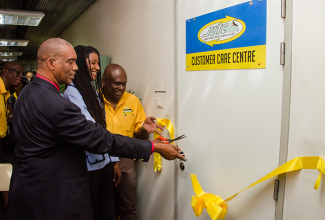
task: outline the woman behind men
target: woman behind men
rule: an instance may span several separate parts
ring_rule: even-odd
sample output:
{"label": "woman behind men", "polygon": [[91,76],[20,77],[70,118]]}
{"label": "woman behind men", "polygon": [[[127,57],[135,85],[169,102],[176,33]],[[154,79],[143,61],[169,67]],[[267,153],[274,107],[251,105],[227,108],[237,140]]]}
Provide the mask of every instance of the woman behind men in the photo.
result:
{"label": "woman behind men", "polygon": [[[77,58],[76,62],[78,69],[72,84],[68,85],[64,93],[64,96],[78,106],[87,119],[97,123],[106,129],[106,118],[105,120],[104,102],[102,90],[102,84],[100,68],[99,52],[94,48],[90,46],[82,46],[80,45],[75,47]],[[119,159],[115,157],[111,157],[107,154],[99,155],[90,153],[86,151],[86,160],[89,176],[91,199],[94,220],[111,219],[116,219],[114,200],[114,185],[117,186],[121,178],[121,174],[118,163]],[[93,85],[95,82],[96,88]]]}

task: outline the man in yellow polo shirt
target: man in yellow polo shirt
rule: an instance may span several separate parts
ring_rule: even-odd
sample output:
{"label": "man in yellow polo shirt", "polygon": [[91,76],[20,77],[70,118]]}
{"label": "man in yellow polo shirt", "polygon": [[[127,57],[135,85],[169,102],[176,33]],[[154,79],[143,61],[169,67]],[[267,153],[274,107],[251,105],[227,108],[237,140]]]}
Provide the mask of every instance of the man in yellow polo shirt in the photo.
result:
{"label": "man in yellow polo shirt", "polygon": [[[15,62],[8,62],[4,64],[2,71],[0,74],[0,147],[0,163],[3,163],[2,158],[3,160],[2,143],[3,139],[6,135],[7,129],[7,120],[8,114],[7,116],[8,111],[7,106],[7,100],[10,96],[10,92],[9,91],[20,85],[22,81],[23,75],[23,68],[19,63]],[[9,117],[13,117],[11,116],[9,115]]]}
{"label": "man in yellow polo shirt", "polygon": [[[8,115],[7,100],[10,96],[10,92],[9,91],[20,85],[22,81],[23,75],[23,67],[19,63],[15,62],[8,62],[4,64],[4,65],[2,70],[0,74],[0,163],[13,163],[13,154],[5,152],[2,147],[4,138],[7,132],[7,117],[12,117],[12,115]],[[3,192],[4,203],[3,205],[5,208],[8,200],[8,192]]]}
{"label": "man in yellow polo shirt", "polygon": [[[152,116],[147,118],[139,99],[135,95],[125,92],[127,80],[127,75],[124,69],[119,64],[111,64],[105,68],[104,74],[102,80],[105,105],[107,130],[108,130],[112,133],[119,134],[140,139],[144,139],[148,138],[149,133],[156,131],[160,134],[157,128],[164,129],[153,121],[156,119]],[[120,216],[120,220],[137,220],[136,203],[135,199],[136,195],[136,177],[134,160],[125,158],[120,158],[119,164],[122,174],[121,180],[115,191],[115,204],[118,216]]]}

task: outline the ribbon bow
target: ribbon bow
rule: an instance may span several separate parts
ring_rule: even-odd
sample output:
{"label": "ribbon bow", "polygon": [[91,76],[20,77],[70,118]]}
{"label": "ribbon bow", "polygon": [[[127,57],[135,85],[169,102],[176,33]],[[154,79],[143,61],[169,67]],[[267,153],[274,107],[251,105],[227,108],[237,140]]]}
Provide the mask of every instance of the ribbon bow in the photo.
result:
{"label": "ribbon bow", "polygon": [[291,160],[277,168],[265,176],[258,180],[239,192],[228,198],[226,200],[222,200],[219,196],[209,193],[204,192],[201,187],[199,183],[195,174],[191,174],[192,183],[194,192],[198,196],[192,196],[191,204],[194,212],[196,216],[200,216],[205,207],[212,220],[223,219],[227,212],[227,205],[226,203],[235,197],[240,193],[249,188],[257,184],[280,174],[299,170],[304,169],[317,169],[320,173],[316,181],[314,188],[317,190],[319,187],[322,175],[325,174],[325,164],[324,160],[320,157],[316,156],[312,156],[308,157],[298,157]]}
{"label": "ribbon bow", "polygon": [[225,219],[224,218],[227,212],[227,208],[228,206],[221,197],[213,194],[204,192],[201,187],[199,183],[195,174],[191,174],[192,183],[194,191],[197,196],[192,196],[192,199],[191,204],[194,212],[197,217],[201,215],[204,208],[206,208],[208,213],[213,220],[221,219]]}
{"label": "ribbon bow", "polygon": [[[166,127],[169,132],[171,140],[172,139],[174,139],[174,128],[172,123],[171,123],[169,119],[156,118],[157,124],[161,126]],[[161,155],[159,153],[154,153],[154,169],[156,173],[157,170],[160,171],[162,170]],[[154,132],[154,139],[156,139],[159,135],[158,133]]]}

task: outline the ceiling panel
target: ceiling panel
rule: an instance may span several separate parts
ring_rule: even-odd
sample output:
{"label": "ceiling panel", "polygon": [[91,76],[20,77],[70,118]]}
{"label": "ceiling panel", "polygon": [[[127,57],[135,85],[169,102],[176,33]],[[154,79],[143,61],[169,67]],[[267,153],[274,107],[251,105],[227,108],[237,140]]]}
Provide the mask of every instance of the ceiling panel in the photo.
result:
{"label": "ceiling panel", "polygon": [[38,46],[46,39],[56,36],[76,18],[88,7],[96,0],[0,0],[0,8],[5,9],[25,10],[36,11],[42,11],[45,15],[39,26],[34,27],[3,25],[0,26],[0,38],[21,39],[29,39],[29,44],[25,47],[0,47],[0,50],[20,51],[24,52],[22,56],[18,58],[21,63],[36,59],[36,54]]}

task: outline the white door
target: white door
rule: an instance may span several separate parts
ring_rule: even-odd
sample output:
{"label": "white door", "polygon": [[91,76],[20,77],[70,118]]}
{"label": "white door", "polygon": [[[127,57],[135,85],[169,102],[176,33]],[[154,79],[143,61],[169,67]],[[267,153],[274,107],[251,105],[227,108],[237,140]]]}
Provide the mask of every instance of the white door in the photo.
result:
{"label": "white door", "polygon": [[[187,138],[178,142],[179,147],[183,149],[187,159],[184,172],[178,167],[178,220],[205,219],[210,219],[205,209],[200,217],[196,218],[190,204],[193,192],[190,174],[196,174],[204,191],[218,195],[225,199],[243,189],[277,167],[279,160],[279,154],[281,126],[283,68],[280,64],[280,44],[284,38],[284,21],[281,17],[281,0],[267,0],[266,65],[265,69],[186,71],[186,20],[195,17],[243,3],[248,1],[238,0],[217,1],[213,0],[178,0],[178,26],[177,57],[178,61],[177,74],[177,116],[178,134],[186,134]],[[275,202],[273,198],[274,179],[264,182],[243,192],[228,203],[228,213],[225,219],[244,220],[274,220]],[[253,4],[261,0],[253,0]]]}

